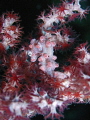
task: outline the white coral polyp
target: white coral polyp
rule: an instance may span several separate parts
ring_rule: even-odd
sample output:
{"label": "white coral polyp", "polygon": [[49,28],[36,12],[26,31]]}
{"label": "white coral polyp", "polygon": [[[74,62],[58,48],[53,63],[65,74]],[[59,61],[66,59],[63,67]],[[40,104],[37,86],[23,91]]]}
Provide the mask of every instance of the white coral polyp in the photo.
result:
{"label": "white coral polyp", "polygon": [[21,109],[27,109],[28,104],[25,102],[12,102],[9,106],[10,111],[16,114],[16,116],[22,116],[22,112]]}
{"label": "white coral polyp", "polygon": [[6,18],[3,24],[3,28],[4,26],[5,28],[11,26],[16,20],[13,18],[8,18],[10,17]]}

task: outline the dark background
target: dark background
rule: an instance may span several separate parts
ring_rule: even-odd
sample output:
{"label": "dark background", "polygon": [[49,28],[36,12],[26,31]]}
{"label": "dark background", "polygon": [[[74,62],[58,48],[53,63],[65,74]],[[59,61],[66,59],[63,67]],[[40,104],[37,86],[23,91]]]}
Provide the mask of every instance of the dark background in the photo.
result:
{"label": "dark background", "polygon": [[[22,28],[23,26],[23,30],[24,32],[23,37],[28,36],[30,34],[34,34],[34,31],[37,32],[36,29],[37,24],[36,20],[38,16],[43,11],[49,8],[48,7],[48,6],[52,6],[53,4],[58,5],[59,1],[60,0],[0,0],[0,13],[1,15],[6,12],[9,11],[14,11],[15,13],[19,13],[21,21],[20,23]],[[86,104],[73,104],[68,106],[67,110],[64,111],[64,115],[65,117],[64,119],[62,118],[61,120],[90,120],[90,104],[88,103]],[[87,41],[90,42],[90,15],[86,15],[86,18],[82,20],[78,19],[70,23],[70,26],[71,24],[73,30],[75,30],[78,35],[79,33],[79,39],[83,42]],[[87,8],[87,6],[90,6],[90,0],[83,0],[82,5],[83,8]],[[37,116],[37,115],[31,120],[38,120],[36,119],[43,120],[44,120],[43,116]]]}

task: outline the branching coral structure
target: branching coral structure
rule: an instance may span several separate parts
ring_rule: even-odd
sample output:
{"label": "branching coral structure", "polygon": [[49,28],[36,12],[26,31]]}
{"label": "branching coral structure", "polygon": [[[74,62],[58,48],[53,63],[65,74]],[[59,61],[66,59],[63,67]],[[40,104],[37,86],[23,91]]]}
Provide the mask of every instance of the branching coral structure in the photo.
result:
{"label": "branching coral structure", "polygon": [[[53,120],[55,119],[59,119],[63,117],[63,113],[69,104],[74,103],[85,103],[86,100],[90,100],[90,55],[89,50],[88,43],[83,43],[79,45],[74,45],[78,42],[77,37],[71,28],[72,27],[68,27],[68,23],[78,18],[83,19],[81,18],[85,17],[89,10],[87,8],[86,10],[82,9],[80,4],[81,0],[65,0],[57,7],[50,8],[50,12],[48,13],[42,12],[40,16],[37,18],[39,31],[38,32],[38,37],[31,39],[29,44],[22,45],[21,42],[21,38],[23,31],[19,24],[19,16],[13,12],[8,12],[3,14],[0,18],[0,66],[1,72],[0,70],[1,75],[0,76],[1,80],[0,85],[0,120],[28,120],[37,114],[42,114],[46,120],[49,118]],[[67,57],[67,61],[70,64],[66,66],[64,65],[60,66],[61,60],[57,64],[58,55],[54,52],[60,51],[64,52],[70,50],[68,49],[72,50],[71,54]],[[19,50],[15,51],[20,43],[21,46]],[[11,49],[11,53],[7,52]]]}

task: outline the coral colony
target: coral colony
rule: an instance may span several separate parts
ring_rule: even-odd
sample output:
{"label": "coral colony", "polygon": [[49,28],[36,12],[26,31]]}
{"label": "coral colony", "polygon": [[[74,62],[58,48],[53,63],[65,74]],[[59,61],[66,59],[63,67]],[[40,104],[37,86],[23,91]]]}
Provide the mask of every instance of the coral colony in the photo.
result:
{"label": "coral colony", "polygon": [[[61,3],[58,7],[51,7],[49,13],[42,12],[40,16],[37,18],[39,31],[38,33],[38,37],[30,39],[29,44],[22,45],[22,41],[21,43],[20,40],[22,33],[22,29],[19,24],[19,19],[18,15],[13,12],[8,12],[3,14],[0,18],[0,66],[1,72],[0,70],[1,75],[0,76],[1,80],[0,85],[0,120],[28,120],[37,114],[40,114],[44,116],[44,119],[59,119],[64,116],[62,114],[69,104],[74,103],[85,103],[86,100],[90,99],[90,54],[88,51],[88,47],[87,43],[83,43],[76,46],[77,38],[74,34],[75,34],[71,28],[72,27],[68,27],[68,23],[78,18],[82,19],[89,10],[82,9],[80,3],[82,2],[79,0],[66,0]],[[64,52],[68,51],[72,50],[71,54],[68,57],[67,61],[70,64],[66,65],[60,65],[61,61],[57,63],[58,59],[58,55],[54,52],[60,51]],[[20,49],[18,51],[17,48],[21,45]]]}

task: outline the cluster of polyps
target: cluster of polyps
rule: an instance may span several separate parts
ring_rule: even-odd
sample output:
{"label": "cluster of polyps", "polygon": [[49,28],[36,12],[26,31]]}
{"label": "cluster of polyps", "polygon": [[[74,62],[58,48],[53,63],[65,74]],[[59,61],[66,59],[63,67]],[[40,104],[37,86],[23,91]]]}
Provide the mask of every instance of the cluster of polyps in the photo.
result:
{"label": "cluster of polyps", "polygon": [[[54,73],[56,77],[56,73],[58,72],[54,72],[55,68],[59,67],[59,65],[54,61],[58,58],[54,55],[54,50],[57,45],[59,50],[61,48],[63,49],[71,46],[69,45],[72,44],[74,41],[73,35],[70,29],[71,28],[66,28],[65,24],[66,24],[70,21],[80,16],[81,18],[86,12],[86,11],[82,9],[79,2],[81,1],[79,0],[74,0],[71,2],[63,2],[61,7],[56,8],[52,8],[50,12],[50,13],[45,16],[43,12],[41,17],[40,15],[38,19],[42,20],[43,22],[40,26],[41,31],[42,35],[39,39],[40,40],[32,39],[30,44],[29,46],[31,50],[31,51],[27,52],[29,53],[27,54],[31,56],[31,61],[34,62],[38,59],[40,68],[41,70],[54,77]],[[65,19],[67,18],[68,20]],[[60,79],[60,74],[59,77]]]}
{"label": "cluster of polyps", "polygon": [[0,18],[1,22],[1,29],[0,33],[1,31],[0,37],[2,37],[2,44],[6,50],[7,49],[10,47],[15,47],[15,45],[19,43],[19,40],[18,40],[21,35],[21,29],[18,24],[17,26],[16,26],[12,24],[18,23],[19,19],[18,15],[13,13],[14,12],[7,12],[7,13],[2,15],[2,18]]}
{"label": "cluster of polyps", "polygon": [[[67,106],[69,104],[73,102],[77,103],[84,103],[87,98],[90,102],[90,53],[88,52],[88,48],[86,43],[76,47],[71,55],[73,57],[67,58],[70,64],[62,67],[63,72],[57,71],[55,70],[60,66],[56,61],[58,56],[54,55],[54,50],[66,50],[70,48],[74,43],[75,39],[74,34],[70,27],[68,29],[67,24],[71,21],[78,17],[83,17],[87,12],[81,8],[80,4],[80,0],[72,0],[71,2],[67,1],[62,3],[59,7],[53,7],[50,12],[50,13],[46,15],[43,14],[37,19],[43,21],[39,26],[40,32],[37,39],[33,38],[28,46],[23,46],[16,54],[16,51],[13,51],[15,47],[21,34],[21,29],[17,24],[19,18],[18,18],[17,14],[12,13],[14,12],[4,14],[0,19],[1,23],[0,24],[0,39],[1,37],[0,46],[0,64],[1,70],[3,70],[2,74],[2,78],[0,93],[0,120],[27,120],[38,113],[43,115],[46,119],[50,117],[51,119],[58,118],[62,117],[62,113]],[[9,48],[13,53],[8,53]],[[12,49],[13,46],[13,50]]]}
{"label": "cluster of polyps", "polygon": [[41,70],[48,73],[48,74],[53,75],[53,73],[52,73],[57,66],[58,68],[58,64],[54,61],[58,58],[54,55],[53,54],[54,50],[53,52],[54,46],[57,44],[53,41],[48,41],[43,35],[42,37],[41,35],[40,40],[39,42],[34,39],[32,40],[30,45],[29,46],[32,50],[31,51],[32,55],[31,53],[31,61],[34,62],[37,60],[37,57],[39,62],[40,68]]}

